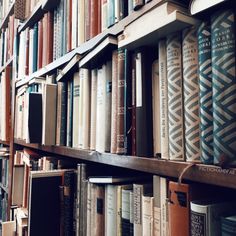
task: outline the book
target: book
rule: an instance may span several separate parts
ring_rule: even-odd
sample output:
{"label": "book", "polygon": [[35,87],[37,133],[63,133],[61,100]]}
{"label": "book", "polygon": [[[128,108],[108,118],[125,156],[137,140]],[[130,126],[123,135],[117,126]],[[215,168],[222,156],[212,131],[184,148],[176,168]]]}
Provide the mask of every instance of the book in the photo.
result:
{"label": "book", "polygon": [[160,115],[160,91],[159,84],[160,86],[159,77],[159,61],[157,60],[155,60],[152,65],[152,100],[153,120],[153,145],[154,157],[162,155],[161,154],[161,142]]}
{"label": "book", "polygon": [[153,229],[154,235],[161,235],[161,217],[162,219],[161,210],[161,187],[160,183],[161,181],[161,177],[156,175],[154,175],[153,178],[153,214]]}
{"label": "book", "polygon": [[141,48],[136,54],[136,155],[143,157],[149,157],[153,156],[153,143],[152,112],[152,100],[151,87],[152,77],[151,71],[153,56],[151,52],[148,48]]}
{"label": "book", "polygon": [[198,36],[198,66],[200,90],[200,142],[201,152],[200,157],[202,162],[206,164],[213,164],[213,123],[212,90],[212,70],[211,47],[211,35],[210,22],[211,21],[207,20],[202,22],[199,27],[197,32]]}
{"label": "book", "polygon": [[14,165],[13,169],[12,194],[12,205],[22,206],[23,204],[23,192],[24,174],[24,165]]}
{"label": "book", "polygon": [[55,145],[56,141],[56,112],[57,92],[57,86],[54,84],[45,84],[43,87],[42,98],[43,108],[42,115],[43,113],[42,126],[42,144],[45,145]]}
{"label": "book", "polygon": [[221,234],[222,236],[233,235],[231,236],[235,235],[236,229],[236,219],[235,215],[230,215],[232,216],[227,216],[221,217]]}
{"label": "book", "polygon": [[15,221],[5,221],[7,222],[2,222],[1,225],[2,234],[3,236],[5,235],[14,236],[16,232]]}
{"label": "book", "polygon": [[140,9],[145,3],[144,4],[144,0],[133,0],[133,9],[136,10]]}
{"label": "book", "polygon": [[168,122],[168,91],[167,70],[167,60],[166,43],[166,39],[164,39],[159,41],[158,45],[159,49],[159,80],[160,86],[159,84],[160,94],[160,120],[161,142],[161,158],[164,159],[169,159],[169,143]]}
{"label": "book", "polygon": [[151,196],[144,196],[146,195],[142,196],[142,214],[143,230],[142,235],[153,235],[153,197]]}
{"label": "book", "polygon": [[186,161],[195,162],[200,162],[200,129],[199,124],[200,126],[199,109],[199,79],[197,71],[198,69],[198,58],[197,35],[197,31],[195,27],[189,27],[182,31],[183,43],[182,42],[183,71],[183,78],[184,100],[184,107],[185,129],[185,151]]}
{"label": "book", "polygon": [[193,201],[190,203],[191,209],[191,235],[199,235],[220,236],[221,234],[221,217],[235,213],[235,203],[234,201],[230,201],[226,202],[217,200],[200,200],[198,201]]}
{"label": "book", "polygon": [[73,128],[73,90],[73,81],[72,78],[69,82],[68,80],[67,93],[67,116],[66,133],[66,146],[72,147]]}
{"label": "book", "polygon": [[180,161],[185,160],[184,149],[184,124],[183,95],[183,90],[182,61],[181,56],[182,58],[181,45],[181,33],[175,33],[167,36],[166,48],[167,56],[167,76],[168,86],[167,84],[168,90],[168,126],[169,140],[168,138],[169,144],[169,156],[170,160],[175,160]]}
{"label": "book", "polygon": [[90,176],[89,178],[89,182],[93,183],[104,184],[118,183],[125,182],[129,182],[139,179],[137,176],[102,176],[96,177]]}
{"label": "book", "polygon": [[[236,127],[236,123],[235,102],[234,104],[236,84],[234,80],[235,76],[235,45],[234,41],[235,35],[235,12],[231,9],[222,10],[215,13],[211,16],[211,31],[212,69],[213,97],[213,135],[214,163],[216,164],[224,161],[224,159],[228,159],[228,162],[233,162],[235,159],[235,155],[236,141],[233,134]],[[218,33],[222,32],[226,33],[225,37],[221,37]],[[224,85],[220,87],[215,85],[220,84]],[[228,25],[224,25],[226,21]]]}
{"label": "book", "polygon": [[42,139],[42,94],[40,93],[35,93],[31,92],[33,93],[27,93],[28,107],[27,128],[28,126],[28,138],[26,141],[26,142],[31,143],[41,143]]}
{"label": "book", "polygon": [[116,49],[112,54],[112,95],[111,102],[112,100],[111,109],[111,148],[110,146],[111,153],[116,153],[117,147],[117,105],[118,99],[117,101],[118,79],[118,64],[117,66],[118,60],[118,52]]}

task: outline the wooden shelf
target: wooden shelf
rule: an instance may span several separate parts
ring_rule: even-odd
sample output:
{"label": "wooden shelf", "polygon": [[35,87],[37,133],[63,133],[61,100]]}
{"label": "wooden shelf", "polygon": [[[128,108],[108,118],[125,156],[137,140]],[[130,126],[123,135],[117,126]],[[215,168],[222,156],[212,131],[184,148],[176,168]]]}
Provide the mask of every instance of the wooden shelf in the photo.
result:
{"label": "wooden shelf", "polygon": [[37,22],[41,19],[46,11],[42,9],[42,3],[40,0],[37,5],[36,5],[29,18],[24,21],[24,23],[22,23],[18,29],[18,33],[19,33],[28,27],[31,27]]}
{"label": "wooden shelf", "polygon": [[157,6],[156,8],[148,12],[146,17],[140,18],[128,25],[124,29],[123,36],[122,40],[119,41],[118,46],[120,48],[124,48],[133,49],[145,45],[157,45],[158,40],[163,37],[167,36],[169,34],[180,31],[189,26],[195,25],[199,23],[199,21],[190,16],[189,16],[184,13],[177,11],[167,14],[162,13],[160,19],[153,25],[153,16],[158,14],[160,11]]}
{"label": "wooden shelf", "polygon": [[1,25],[0,26],[0,30],[2,30],[2,29],[7,27],[8,21],[10,16],[13,14],[15,1],[14,1],[10,7],[8,12],[2,21]]}
{"label": "wooden shelf", "polygon": [[13,61],[13,55],[5,64],[4,66],[0,67],[0,73],[2,73],[3,69],[4,71],[6,67],[10,65]]}
{"label": "wooden shelf", "polygon": [[[173,177],[178,178],[182,172],[190,163],[161,160],[154,158],[145,158],[112,154],[108,153],[103,153],[101,154],[93,151],[77,149],[67,147],[57,146],[46,146],[38,144],[28,144],[21,140],[15,138],[14,142],[18,145],[35,149],[42,152],[50,154],[54,154],[78,159],[93,162],[119,167],[140,171],[165,176]],[[236,188],[236,169],[233,168],[229,169],[223,169],[219,167],[211,165],[197,164],[189,168],[183,176],[183,180],[187,180],[233,188]]]}
{"label": "wooden shelf", "polygon": [[0,144],[7,145],[5,146],[10,146],[10,142],[8,141],[6,141],[0,140]]}
{"label": "wooden shelf", "polygon": [[8,187],[3,186],[2,182],[1,184],[0,182],[0,188],[4,190],[5,193],[8,193]]}

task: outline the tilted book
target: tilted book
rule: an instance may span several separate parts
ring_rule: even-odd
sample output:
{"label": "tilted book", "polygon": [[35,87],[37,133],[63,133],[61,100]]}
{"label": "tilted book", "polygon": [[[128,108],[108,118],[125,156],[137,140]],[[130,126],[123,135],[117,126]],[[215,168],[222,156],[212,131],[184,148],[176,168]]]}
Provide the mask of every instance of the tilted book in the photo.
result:
{"label": "tilted book", "polygon": [[218,163],[227,158],[231,161],[235,161],[236,147],[236,140],[235,136],[236,124],[236,105],[235,101],[236,97],[235,66],[235,14],[232,9],[217,12],[211,16],[211,29],[212,37],[211,35],[212,53],[212,72],[213,94],[213,132],[214,136],[213,140],[214,156],[214,163]]}
{"label": "tilted book", "polygon": [[168,35],[167,40],[167,65],[168,97],[168,122],[169,144],[169,156],[170,160],[174,160],[181,161],[185,159],[184,150],[184,122],[183,99],[183,84],[182,65],[182,61],[181,38],[181,34],[179,33]]}
{"label": "tilted book", "polygon": [[199,124],[200,126],[199,109],[199,87],[198,64],[198,57],[197,36],[197,32],[195,27],[190,27],[183,30],[183,43],[182,48],[183,56],[182,54],[183,60],[183,69],[184,91],[184,107],[185,129],[185,151],[186,161],[195,162],[200,162],[200,131]]}
{"label": "tilted book", "polygon": [[212,73],[211,50],[211,37],[210,20],[201,23],[197,31],[198,35],[198,65],[200,92],[200,141],[201,152],[200,155],[201,161],[206,164],[213,164],[213,123],[212,90]]}

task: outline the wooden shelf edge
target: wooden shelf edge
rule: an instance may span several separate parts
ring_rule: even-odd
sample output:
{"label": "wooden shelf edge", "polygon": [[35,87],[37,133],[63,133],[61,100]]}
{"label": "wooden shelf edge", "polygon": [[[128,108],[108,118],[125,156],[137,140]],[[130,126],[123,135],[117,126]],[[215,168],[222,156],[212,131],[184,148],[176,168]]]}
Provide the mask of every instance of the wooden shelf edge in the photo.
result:
{"label": "wooden shelf edge", "polygon": [[14,1],[10,7],[7,14],[6,15],[3,20],[0,26],[0,30],[1,30],[6,27],[9,17],[13,12],[15,1]]}
{"label": "wooden shelf edge", "polygon": [[[95,151],[85,150],[72,148],[61,146],[46,146],[38,144],[28,144],[21,140],[15,138],[14,143],[23,147],[27,147],[48,153],[53,154],[74,158],[86,161],[94,162],[98,163],[130,169],[154,174],[164,176],[178,178],[184,170],[190,163],[185,162],[181,162],[161,160],[154,158],[146,158],[130,156],[119,155],[107,153],[103,153],[101,154]],[[200,164],[196,164],[187,170],[183,176],[183,180],[188,180],[203,183],[227,187],[232,188],[236,188],[236,169],[232,168],[228,169],[223,169],[217,166]]]}
{"label": "wooden shelf edge", "polygon": [[12,55],[10,59],[8,59],[8,60],[5,64],[5,65],[0,68],[0,72],[1,74],[3,70],[13,62],[14,55],[13,57]]}
{"label": "wooden shelf edge", "polygon": [[29,17],[22,23],[18,29],[18,33],[19,33],[24,30],[28,27],[32,26],[32,25],[40,19],[46,11],[42,9],[42,2],[39,2],[35,7],[33,11]]}
{"label": "wooden shelf edge", "polygon": [[10,142],[8,141],[6,141],[0,140],[0,144],[7,145],[5,146],[10,146]]}

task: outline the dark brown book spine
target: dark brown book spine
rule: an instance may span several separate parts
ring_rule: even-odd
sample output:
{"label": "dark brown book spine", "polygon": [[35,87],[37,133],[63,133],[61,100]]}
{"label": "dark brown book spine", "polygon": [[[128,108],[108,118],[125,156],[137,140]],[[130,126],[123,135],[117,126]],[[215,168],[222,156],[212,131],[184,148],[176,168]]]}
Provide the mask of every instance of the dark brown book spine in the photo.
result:
{"label": "dark brown book spine", "polygon": [[124,104],[125,80],[125,73],[124,75],[125,69],[125,51],[122,49],[118,49],[118,99],[117,104],[118,108],[117,117],[117,154],[124,154],[126,153],[125,146],[125,140],[124,121],[124,113],[125,109],[124,108]]}
{"label": "dark brown book spine", "polygon": [[90,37],[92,38],[98,34],[99,32],[99,28],[98,30],[99,26],[98,15],[100,9],[98,8],[99,6],[99,2],[101,1],[95,0],[91,0],[90,15],[90,21],[91,19],[90,28]]}

